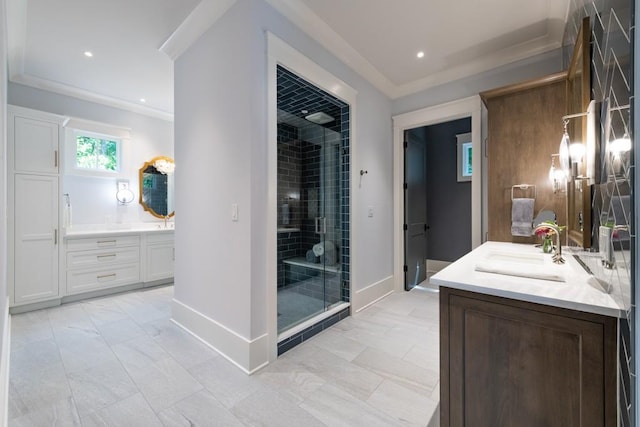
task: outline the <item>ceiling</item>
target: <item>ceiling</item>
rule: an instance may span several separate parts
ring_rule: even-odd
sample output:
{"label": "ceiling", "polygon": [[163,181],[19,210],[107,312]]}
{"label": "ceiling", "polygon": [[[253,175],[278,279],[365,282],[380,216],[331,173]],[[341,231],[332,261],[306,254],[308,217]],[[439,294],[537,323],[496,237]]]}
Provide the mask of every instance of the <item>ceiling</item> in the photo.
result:
{"label": "ceiling", "polygon": [[[569,0],[394,0],[265,0],[392,99],[561,47]],[[233,4],[234,0],[9,0],[7,6],[10,80],[21,83],[170,120],[173,114],[173,60],[177,57]],[[84,56],[85,50],[94,53],[92,58]],[[418,51],[425,52],[422,59],[415,57]]]}

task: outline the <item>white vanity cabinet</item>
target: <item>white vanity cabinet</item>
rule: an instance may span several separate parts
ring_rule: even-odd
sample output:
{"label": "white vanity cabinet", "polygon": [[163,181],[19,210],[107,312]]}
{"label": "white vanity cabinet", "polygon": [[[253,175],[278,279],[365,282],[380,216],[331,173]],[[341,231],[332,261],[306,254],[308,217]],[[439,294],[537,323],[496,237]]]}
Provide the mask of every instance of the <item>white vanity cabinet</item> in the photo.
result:
{"label": "white vanity cabinet", "polygon": [[60,181],[59,172],[59,153],[64,117],[56,115],[14,106],[8,106],[8,154],[7,158],[8,174],[8,276],[10,305],[15,306],[42,302],[60,297],[59,274],[60,235],[59,218]]}
{"label": "white vanity cabinet", "polygon": [[164,279],[173,278],[174,274],[175,251],[174,236],[174,231],[169,231],[165,232],[158,232],[146,235],[145,254],[145,267],[144,282],[152,282]]}
{"label": "white vanity cabinet", "polygon": [[140,282],[140,235],[125,235],[121,236],[74,238],[66,238],[66,296],[86,292],[133,284]]}

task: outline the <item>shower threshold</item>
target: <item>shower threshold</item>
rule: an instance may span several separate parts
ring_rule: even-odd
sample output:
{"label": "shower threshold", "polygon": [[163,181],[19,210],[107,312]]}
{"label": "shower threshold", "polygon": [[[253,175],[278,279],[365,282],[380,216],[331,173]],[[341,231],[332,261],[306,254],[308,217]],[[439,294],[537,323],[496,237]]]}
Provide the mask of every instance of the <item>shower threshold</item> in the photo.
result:
{"label": "shower threshold", "polygon": [[295,335],[308,328],[317,324],[339,312],[351,306],[349,302],[338,302],[329,308],[329,309],[298,324],[289,329],[286,330],[279,334],[277,339],[278,343],[287,339]]}

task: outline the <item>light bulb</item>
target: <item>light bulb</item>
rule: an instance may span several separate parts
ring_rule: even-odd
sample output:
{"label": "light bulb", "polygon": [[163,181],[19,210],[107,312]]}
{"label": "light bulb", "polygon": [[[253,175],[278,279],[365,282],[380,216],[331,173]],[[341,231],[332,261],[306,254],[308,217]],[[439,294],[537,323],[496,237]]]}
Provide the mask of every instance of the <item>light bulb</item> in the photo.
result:
{"label": "light bulb", "polygon": [[580,163],[582,160],[585,152],[585,148],[583,144],[578,142],[574,143],[572,143],[569,148],[569,152],[571,161]]}
{"label": "light bulb", "polygon": [[616,153],[628,152],[631,148],[631,140],[626,132],[623,137],[614,140],[609,143],[607,149],[609,152]]}

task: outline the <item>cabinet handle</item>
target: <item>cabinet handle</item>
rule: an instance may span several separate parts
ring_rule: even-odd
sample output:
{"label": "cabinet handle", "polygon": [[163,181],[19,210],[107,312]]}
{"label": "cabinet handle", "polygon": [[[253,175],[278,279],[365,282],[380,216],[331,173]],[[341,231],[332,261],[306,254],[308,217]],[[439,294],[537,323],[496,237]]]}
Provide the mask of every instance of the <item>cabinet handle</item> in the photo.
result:
{"label": "cabinet handle", "polygon": [[114,245],[116,244],[116,240],[105,240],[101,241],[98,241],[97,244],[98,246],[103,245],[110,245],[108,246]]}
{"label": "cabinet handle", "polygon": [[97,259],[100,260],[106,258],[112,258],[116,257],[116,254],[109,254],[105,255],[97,255]]}
{"label": "cabinet handle", "polygon": [[112,277],[114,278],[116,277],[116,273],[112,273],[110,274],[102,275],[98,275],[97,278],[98,280]]}
{"label": "cabinet handle", "polygon": [[58,150],[54,150],[54,167],[58,168]]}
{"label": "cabinet handle", "polygon": [[54,245],[57,245],[58,243],[58,230],[56,229],[54,229]]}

